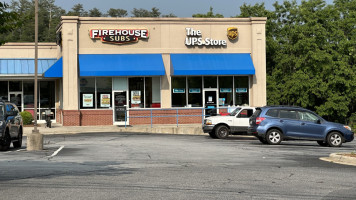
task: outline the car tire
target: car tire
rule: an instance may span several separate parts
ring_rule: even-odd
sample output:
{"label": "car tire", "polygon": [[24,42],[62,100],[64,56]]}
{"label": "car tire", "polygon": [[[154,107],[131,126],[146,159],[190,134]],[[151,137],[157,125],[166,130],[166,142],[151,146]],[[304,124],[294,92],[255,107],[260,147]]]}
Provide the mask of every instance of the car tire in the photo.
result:
{"label": "car tire", "polygon": [[214,131],[210,132],[209,133],[210,137],[214,139],[218,139],[217,138]]}
{"label": "car tire", "polygon": [[5,135],[2,141],[1,142],[0,147],[0,151],[4,151],[8,150],[11,144],[11,138],[9,134],[8,129],[5,133]]}
{"label": "car tire", "polygon": [[317,141],[317,143],[321,146],[325,147],[328,146],[328,143],[323,141]]}
{"label": "car tire", "polygon": [[268,131],[266,135],[266,141],[267,143],[272,145],[276,145],[280,144],[283,138],[282,132],[280,130],[276,129],[272,129]]}
{"label": "car tire", "polygon": [[265,144],[269,144],[268,143],[265,138],[258,136],[260,137],[257,137],[261,143]]}
{"label": "car tire", "polygon": [[20,128],[19,134],[17,140],[18,141],[13,142],[14,149],[15,148],[21,148],[22,144],[23,137],[22,128]]}
{"label": "car tire", "polygon": [[221,125],[217,127],[215,131],[215,134],[218,139],[225,139],[229,136],[229,132],[230,132],[228,127],[224,125]]}
{"label": "car tire", "polygon": [[338,132],[332,132],[328,134],[327,139],[327,144],[331,147],[340,147],[342,144],[343,140],[343,136]]}

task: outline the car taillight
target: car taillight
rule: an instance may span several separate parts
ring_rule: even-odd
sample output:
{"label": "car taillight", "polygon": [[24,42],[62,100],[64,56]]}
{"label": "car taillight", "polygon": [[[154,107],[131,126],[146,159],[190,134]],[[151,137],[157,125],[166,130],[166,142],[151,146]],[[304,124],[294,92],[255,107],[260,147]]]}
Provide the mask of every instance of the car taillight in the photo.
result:
{"label": "car taillight", "polygon": [[263,117],[258,117],[257,116],[256,121],[257,126],[259,124],[264,120],[266,119]]}

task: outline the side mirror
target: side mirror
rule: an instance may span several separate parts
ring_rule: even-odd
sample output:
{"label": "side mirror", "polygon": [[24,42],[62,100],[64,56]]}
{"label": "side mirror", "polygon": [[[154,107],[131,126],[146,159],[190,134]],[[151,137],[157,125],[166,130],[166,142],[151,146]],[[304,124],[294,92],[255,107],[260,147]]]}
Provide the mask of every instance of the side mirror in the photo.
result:
{"label": "side mirror", "polygon": [[321,124],[321,120],[319,119],[317,120],[316,121],[317,124]]}

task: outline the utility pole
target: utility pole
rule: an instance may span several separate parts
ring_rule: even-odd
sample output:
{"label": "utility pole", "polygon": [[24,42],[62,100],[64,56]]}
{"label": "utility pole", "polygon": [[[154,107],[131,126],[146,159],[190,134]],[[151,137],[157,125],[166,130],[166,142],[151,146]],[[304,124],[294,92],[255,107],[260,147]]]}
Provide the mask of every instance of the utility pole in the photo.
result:
{"label": "utility pole", "polygon": [[32,130],[32,133],[28,135],[27,140],[27,150],[29,151],[42,150],[43,148],[43,136],[39,131],[37,128],[37,116],[38,88],[37,84],[38,82],[37,77],[38,73],[38,0],[35,0],[35,66],[34,95],[34,130]]}

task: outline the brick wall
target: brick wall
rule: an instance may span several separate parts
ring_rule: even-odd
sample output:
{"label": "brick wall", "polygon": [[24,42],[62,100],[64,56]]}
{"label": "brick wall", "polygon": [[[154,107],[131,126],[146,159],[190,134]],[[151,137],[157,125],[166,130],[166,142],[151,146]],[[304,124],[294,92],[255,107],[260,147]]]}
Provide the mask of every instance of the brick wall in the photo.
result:
{"label": "brick wall", "polygon": [[[153,115],[152,122],[154,124],[176,124],[177,122],[177,110],[152,110],[152,117]],[[178,122],[179,124],[183,124],[202,123],[202,111],[199,109],[186,109],[182,110],[178,110]],[[130,110],[129,113],[129,125],[147,124],[151,124],[151,111],[149,110]],[[196,116],[191,116],[193,115],[198,115]]]}
{"label": "brick wall", "polygon": [[80,110],[81,114],[81,125],[84,126],[106,125],[113,125],[113,110]]}
{"label": "brick wall", "polygon": [[63,116],[63,126],[80,126],[80,111],[78,110],[62,110]]}

